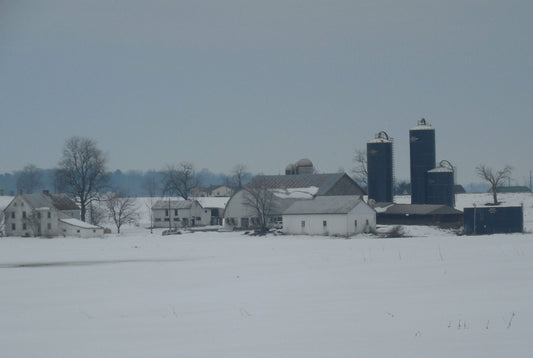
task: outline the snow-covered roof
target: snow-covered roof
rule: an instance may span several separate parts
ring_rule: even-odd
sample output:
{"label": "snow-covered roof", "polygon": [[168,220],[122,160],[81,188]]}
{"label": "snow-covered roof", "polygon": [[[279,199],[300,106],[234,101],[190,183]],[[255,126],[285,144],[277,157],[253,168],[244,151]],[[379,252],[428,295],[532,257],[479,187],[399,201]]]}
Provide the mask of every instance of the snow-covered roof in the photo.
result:
{"label": "snow-covered roof", "polygon": [[231,197],[199,197],[199,198],[194,199],[198,201],[203,208],[212,208],[225,209],[226,205],[230,198]]}
{"label": "snow-covered roof", "polygon": [[60,219],[60,221],[69,225],[85,229],[100,229],[100,227],[82,221],[74,218],[62,218],[64,219]]}
{"label": "snow-covered roof", "polygon": [[363,201],[360,196],[318,196],[311,200],[302,200],[294,202],[289,208],[284,211],[283,215],[315,214],[345,214],[349,212]]}
{"label": "snow-covered roof", "polygon": [[158,200],[152,207],[152,209],[190,209],[195,201],[189,200]]}
{"label": "snow-covered roof", "polygon": [[435,130],[434,128],[429,125],[418,125],[410,129],[410,130],[414,131],[412,130]]}
{"label": "snow-covered roof", "polygon": [[0,211],[4,210],[11,202],[14,198],[13,196],[0,196]]}
{"label": "snow-covered roof", "polygon": [[282,199],[292,198],[293,199],[312,199],[318,192],[319,188],[315,186],[309,186],[311,187],[299,188],[273,189],[271,190],[274,195]]}
{"label": "snow-covered roof", "polygon": [[429,173],[453,173],[453,170],[449,168],[443,167],[439,167],[432,169],[427,172]]}
{"label": "snow-covered roof", "polygon": [[375,139],[370,140],[366,143],[374,144],[375,143],[392,143],[392,140],[391,140],[384,138],[377,138]]}

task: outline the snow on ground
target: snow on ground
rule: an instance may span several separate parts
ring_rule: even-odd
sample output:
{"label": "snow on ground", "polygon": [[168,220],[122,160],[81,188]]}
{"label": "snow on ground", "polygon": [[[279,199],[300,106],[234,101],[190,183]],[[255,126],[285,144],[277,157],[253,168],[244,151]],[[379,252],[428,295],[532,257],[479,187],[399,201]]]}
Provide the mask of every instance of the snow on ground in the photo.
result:
{"label": "snow on ground", "polygon": [[[379,239],[372,236],[357,236],[350,240],[303,236],[283,236],[251,237],[238,233],[198,233],[162,237],[158,229],[152,234],[141,226],[128,226],[122,235],[108,235],[103,239],[51,238],[0,238],[0,348],[4,357],[262,357],[472,357],[531,356],[533,330],[533,233],[467,237],[432,228],[418,227],[407,228],[417,237],[394,239]],[[526,217],[531,218],[531,201],[525,201]]]}

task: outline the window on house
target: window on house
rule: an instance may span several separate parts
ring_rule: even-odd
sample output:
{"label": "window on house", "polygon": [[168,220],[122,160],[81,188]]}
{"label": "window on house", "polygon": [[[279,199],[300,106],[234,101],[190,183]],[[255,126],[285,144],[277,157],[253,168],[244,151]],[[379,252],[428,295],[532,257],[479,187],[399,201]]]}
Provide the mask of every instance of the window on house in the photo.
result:
{"label": "window on house", "polygon": [[167,209],[165,209],[165,216],[169,216],[169,210]]}
{"label": "window on house", "polygon": [[80,233],[80,230],[77,230],[77,233]]}
{"label": "window on house", "polygon": [[26,223],[23,223],[23,230],[27,230],[27,226]]}
{"label": "window on house", "polygon": [[41,213],[39,212],[37,212],[37,218],[40,219],[41,219]]}
{"label": "window on house", "polygon": [[178,209],[174,209],[174,216],[178,216]]}
{"label": "window on house", "polygon": [[51,218],[51,213],[49,210],[47,213],[47,218],[51,219],[49,218]]}
{"label": "window on house", "polygon": [[354,223],[355,228],[357,228],[357,220],[355,220]]}
{"label": "window on house", "polygon": [[325,219],[323,222],[323,227],[327,227],[327,222]]}
{"label": "window on house", "polygon": [[15,211],[11,212],[11,218],[13,218],[14,220],[15,216],[15,212],[13,212]]}
{"label": "window on house", "polygon": [[164,218],[164,221],[168,222],[169,220],[169,218]]}
{"label": "window on house", "polygon": [[13,231],[16,230],[16,225],[17,224],[13,223],[11,224],[11,228]]}
{"label": "window on house", "polygon": [[304,228],[305,226],[305,221],[301,221],[301,227]]}
{"label": "window on house", "polygon": [[27,217],[26,211],[23,211],[22,214],[23,219],[26,219]]}
{"label": "window on house", "polygon": [[155,218],[155,222],[160,222],[161,220],[161,218]]}
{"label": "window on house", "polygon": [[176,221],[176,222],[181,220],[177,217],[176,217],[172,219],[174,220],[172,221]]}

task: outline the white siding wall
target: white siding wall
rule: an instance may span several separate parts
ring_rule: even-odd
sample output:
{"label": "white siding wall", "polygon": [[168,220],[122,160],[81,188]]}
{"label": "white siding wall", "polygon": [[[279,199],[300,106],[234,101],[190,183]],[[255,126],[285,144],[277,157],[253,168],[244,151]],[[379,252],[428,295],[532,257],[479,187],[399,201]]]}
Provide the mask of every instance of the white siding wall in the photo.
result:
{"label": "white siding wall", "polygon": [[71,237],[89,238],[94,237],[104,237],[104,228],[83,228],[67,224],[68,223],[60,222],[59,227],[60,225],[61,234],[62,236]]}
{"label": "white siding wall", "polygon": [[[351,233],[348,232],[347,219],[347,215],[343,214],[319,214],[315,215],[283,215],[283,232],[290,234],[319,235],[337,235],[346,236]],[[324,221],[326,221],[327,226],[324,226]],[[305,222],[304,226],[302,228],[302,222]]]}
{"label": "white siding wall", "polygon": [[[283,232],[288,234],[321,235],[330,235],[349,236],[364,232],[368,232],[375,229],[376,225],[376,214],[374,210],[364,203],[360,203],[349,214],[317,214],[283,215]],[[306,222],[302,228],[302,221]],[[323,225],[326,220],[326,226]]]}
{"label": "white siding wall", "polygon": [[[18,197],[12,201],[5,211],[5,230],[7,236],[55,236],[59,235],[58,220],[58,212],[55,208],[49,209],[44,209],[44,208],[34,211],[24,200]],[[37,212],[41,212],[41,218],[34,221],[34,224],[30,219],[33,212],[37,216]],[[40,224],[41,230],[39,234],[37,224]],[[15,213],[15,218],[11,217],[13,212]],[[24,212],[26,216],[26,220],[24,217]],[[50,218],[48,217],[48,213],[50,213]],[[14,224],[15,228],[13,231],[13,225]]]}
{"label": "white siding wall", "polygon": [[235,226],[239,227],[241,224],[241,218],[247,218],[256,217],[257,215],[253,209],[248,206],[244,205],[244,197],[245,191],[241,190],[234,194],[228,202],[224,214],[225,224],[227,224],[229,220],[227,219],[231,219],[235,220]]}

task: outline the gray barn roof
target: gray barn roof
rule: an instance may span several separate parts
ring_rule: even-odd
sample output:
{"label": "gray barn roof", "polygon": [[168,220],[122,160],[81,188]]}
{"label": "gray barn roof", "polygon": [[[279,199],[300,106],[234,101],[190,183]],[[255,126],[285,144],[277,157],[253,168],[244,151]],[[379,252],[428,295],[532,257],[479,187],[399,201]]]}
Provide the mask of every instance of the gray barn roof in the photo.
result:
{"label": "gray barn roof", "polygon": [[33,208],[54,207],[60,211],[67,210],[78,210],[80,209],[73,200],[64,194],[49,194],[40,193],[36,194],[22,194],[21,197]]}
{"label": "gray barn roof", "polygon": [[362,202],[361,196],[318,196],[311,200],[302,200],[294,202],[284,213],[286,215],[313,214],[346,214]]}
{"label": "gray barn roof", "polygon": [[152,209],[190,209],[195,201],[187,200],[158,200],[152,207]]}
{"label": "gray barn roof", "polygon": [[365,192],[350,178],[344,173],[335,173],[333,174],[311,174],[289,175],[259,175],[254,177],[247,185],[252,187],[258,185],[265,188],[272,189],[304,188],[313,187],[319,188],[316,196],[327,195],[328,191],[334,187],[338,182],[346,176],[347,179],[353,182],[352,184],[358,187],[362,196]]}

